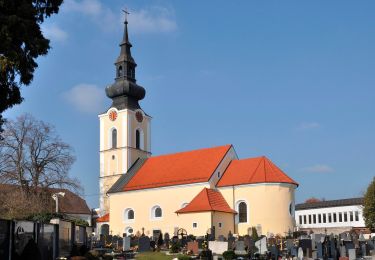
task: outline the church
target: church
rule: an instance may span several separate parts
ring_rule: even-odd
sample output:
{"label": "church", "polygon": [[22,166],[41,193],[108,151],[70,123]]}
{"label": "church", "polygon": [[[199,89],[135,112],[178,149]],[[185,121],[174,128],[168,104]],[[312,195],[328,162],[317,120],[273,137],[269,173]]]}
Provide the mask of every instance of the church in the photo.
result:
{"label": "church", "polygon": [[119,56],[115,62],[116,77],[114,83],[105,88],[106,96],[113,100],[111,107],[104,113],[99,115],[100,127],[100,217],[98,221],[98,233],[109,232],[114,235],[143,233],[149,236],[155,236],[161,232],[173,235],[180,229],[185,229],[188,235],[205,236],[208,230],[214,230],[215,237],[222,235],[227,236],[229,232],[240,235],[246,235],[254,227],[260,235],[283,234],[294,230],[295,224],[294,218],[295,190],[299,185],[266,157],[262,156],[254,158],[239,159],[233,146],[229,144],[220,146],[157,156],[151,156],[151,116],[140,107],[139,101],[145,97],[146,90],[136,82],[136,63],[131,54],[131,45],[128,35],[128,23],[125,19],[124,33]]}

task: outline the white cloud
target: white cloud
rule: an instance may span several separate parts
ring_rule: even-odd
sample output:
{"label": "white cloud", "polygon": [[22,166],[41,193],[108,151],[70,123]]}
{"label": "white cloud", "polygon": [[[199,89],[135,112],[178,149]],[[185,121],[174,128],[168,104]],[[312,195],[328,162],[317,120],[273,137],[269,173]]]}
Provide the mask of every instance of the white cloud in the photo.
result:
{"label": "white cloud", "polygon": [[84,0],[80,1],[74,0],[65,0],[63,5],[62,8],[63,11],[72,12],[78,12],[87,15],[92,16],[96,16],[101,14],[102,10],[102,6],[100,2],[96,0]]}
{"label": "white cloud", "polygon": [[334,169],[331,167],[327,165],[321,164],[317,164],[315,165],[303,168],[302,171],[312,173],[330,173],[334,172]]}
{"label": "white cloud", "polygon": [[86,113],[99,113],[103,109],[104,105],[104,97],[105,99],[104,89],[91,84],[78,84],[63,94],[63,98],[81,112]]}
{"label": "white cloud", "polygon": [[175,19],[174,11],[172,9],[168,9],[164,7],[152,7],[152,8],[137,10],[133,11],[129,16],[129,22],[132,26],[132,30],[136,33],[152,33],[161,32],[165,33],[174,31],[178,28]]}
{"label": "white cloud", "polygon": [[56,25],[54,24],[46,24],[42,26],[42,31],[45,37],[53,41],[63,42],[67,40],[68,36],[67,32],[66,32]]}
{"label": "white cloud", "polygon": [[301,123],[297,128],[298,130],[302,130],[315,129],[322,127],[321,126],[319,123],[315,122],[303,122],[305,123]]}
{"label": "white cloud", "polygon": [[[130,14],[128,19],[131,26],[132,33],[150,33],[161,32],[166,33],[175,31],[177,28],[177,24],[175,20],[174,10],[163,7],[152,7],[138,10],[129,10]],[[114,31],[122,28],[121,26],[124,20],[124,15],[121,11],[114,12],[108,7],[104,5],[98,0],[84,0],[80,1],[76,0],[66,0],[62,8],[62,12],[76,12],[87,16],[98,26],[104,31]]]}

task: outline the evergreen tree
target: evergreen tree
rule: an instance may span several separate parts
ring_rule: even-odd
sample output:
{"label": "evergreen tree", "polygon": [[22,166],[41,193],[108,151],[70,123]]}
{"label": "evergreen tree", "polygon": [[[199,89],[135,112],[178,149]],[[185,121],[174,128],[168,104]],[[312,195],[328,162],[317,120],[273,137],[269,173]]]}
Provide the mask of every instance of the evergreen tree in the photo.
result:
{"label": "evergreen tree", "polygon": [[373,229],[375,229],[375,176],[372,181],[368,187],[364,197],[364,204],[363,215],[365,220],[365,224],[368,228]]}

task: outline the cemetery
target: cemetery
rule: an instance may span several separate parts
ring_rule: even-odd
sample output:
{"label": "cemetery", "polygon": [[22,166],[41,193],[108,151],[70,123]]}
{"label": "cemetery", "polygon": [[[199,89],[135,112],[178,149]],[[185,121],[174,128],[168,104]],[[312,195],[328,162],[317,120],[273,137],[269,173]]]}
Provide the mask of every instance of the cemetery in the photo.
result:
{"label": "cemetery", "polygon": [[226,236],[220,235],[215,241],[215,230],[210,228],[205,236],[198,236],[188,235],[184,229],[181,229],[173,235],[166,233],[155,234],[150,237],[143,234],[145,233],[128,236],[125,233],[123,238],[116,236],[101,236],[100,240],[95,242],[96,246],[105,246],[111,245],[113,252],[105,254],[106,259],[291,259],[295,260],[310,259],[329,259],[336,260],[375,259],[375,237],[369,237],[366,239],[362,233],[348,232],[337,235],[329,234],[317,234],[313,233],[309,234],[302,232],[290,232],[284,236],[277,235],[263,236],[258,237],[257,233],[250,229],[248,235],[240,236],[230,233]]}

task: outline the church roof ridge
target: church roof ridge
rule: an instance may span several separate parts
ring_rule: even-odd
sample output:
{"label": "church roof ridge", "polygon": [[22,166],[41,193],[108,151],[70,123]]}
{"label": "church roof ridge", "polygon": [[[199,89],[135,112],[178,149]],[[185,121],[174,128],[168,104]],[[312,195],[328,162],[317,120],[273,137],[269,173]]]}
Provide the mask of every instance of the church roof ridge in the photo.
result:
{"label": "church roof ridge", "polygon": [[169,186],[182,185],[203,182],[208,182],[214,172],[220,163],[232,146],[233,145],[224,145],[215,147],[198,149],[194,150],[149,157],[144,163],[136,172],[132,178],[123,186],[121,191],[125,191],[164,187]]}
{"label": "church roof ridge", "polygon": [[260,156],[258,157],[248,158],[236,160],[233,160],[229,165],[221,178],[217,183],[217,187],[221,187],[239,185],[245,184],[266,183],[289,183],[298,186],[298,183],[291,178],[278,167],[269,159],[265,156]]}

